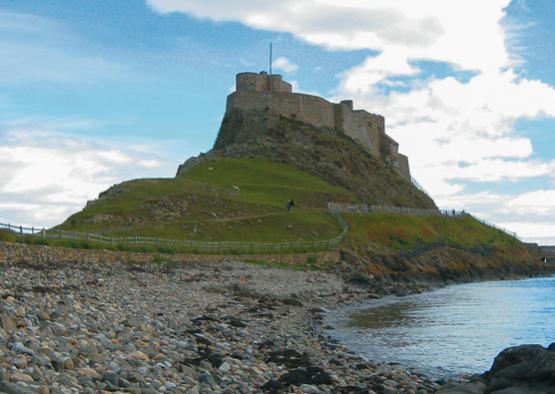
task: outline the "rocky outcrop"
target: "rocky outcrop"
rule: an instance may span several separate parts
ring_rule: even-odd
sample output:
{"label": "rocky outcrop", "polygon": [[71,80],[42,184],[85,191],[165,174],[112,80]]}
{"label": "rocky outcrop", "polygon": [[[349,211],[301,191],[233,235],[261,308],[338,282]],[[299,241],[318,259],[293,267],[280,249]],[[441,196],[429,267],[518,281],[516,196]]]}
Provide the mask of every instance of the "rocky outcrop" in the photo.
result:
{"label": "rocky outcrop", "polygon": [[467,248],[455,245],[431,244],[420,250],[400,253],[383,253],[377,252],[368,247],[346,244],[342,252],[341,263],[336,267],[354,280],[382,288],[389,283],[396,283],[395,291],[402,291],[402,284],[406,284],[408,293],[413,284],[427,285],[434,287],[440,285],[471,282],[487,280],[512,279],[552,275],[555,271],[555,266],[546,265],[528,251],[525,246],[499,247],[490,247],[486,245],[474,248]]}
{"label": "rocky outcrop", "polygon": [[266,111],[243,111],[235,110],[227,114],[222,123],[220,131],[213,150],[194,160],[190,159],[179,168],[177,176],[183,174],[200,160],[208,160],[212,158],[225,157],[260,158],[291,165],[333,184],[344,188],[354,193],[358,200],[365,203],[420,208],[437,208],[432,199],[418,189],[408,180],[400,175],[387,163],[374,157],[350,137],[334,129],[313,126],[294,119],[288,118]]}
{"label": "rocky outcrop", "polygon": [[490,370],[481,376],[468,383],[451,385],[442,388],[438,393],[447,394],[483,394],[487,393],[498,394],[555,394],[555,342],[547,348],[540,345],[523,345],[511,347],[504,350],[496,357]]}

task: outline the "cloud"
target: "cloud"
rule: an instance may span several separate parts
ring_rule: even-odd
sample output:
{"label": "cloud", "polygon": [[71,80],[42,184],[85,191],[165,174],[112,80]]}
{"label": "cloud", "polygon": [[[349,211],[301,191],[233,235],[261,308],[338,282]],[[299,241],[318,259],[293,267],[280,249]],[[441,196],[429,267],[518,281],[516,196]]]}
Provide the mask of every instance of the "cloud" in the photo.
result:
{"label": "cloud", "polygon": [[286,73],[291,73],[295,72],[298,68],[297,64],[291,62],[288,58],[284,57],[279,57],[273,61],[272,64],[273,68],[284,71]]}
{"label": "cloud", "polygon": [[131,178],[149,176],[172,175],[175,170],[175,163],[161,158],[154,149],[145,144],[136,149],[127,141],[89,139],[68,133],[41,128],[38,124],[32,127],[27,124],[25,128],[10,126],[0,129],[0,166],[2,170],[0,177],[0,222],[7,218],[19,224],[26,224],[38,226],[50,226],[61,222],[72,213],[81,209],[86,201],[95,198],[99,193],[114,184]]}
{"label": "cloud", "polygon": [[339,2],[328,0],[285,0],[277,2],[246,0],[239,4],[221,0],[207,2],[200,0],[145,0],[152,9],[160,13],[183,12],[199,18],[205,18],[217,21],[237,21],[254,28],[289,32],[310,43],[332,49],[364,49],[401,51],[413,59],[434,59],[455,64],[465,69],[493,70],[507,65],[511,62],[503,44],[504,35],[497,23],[504,15],[503,10],[511,0],[492,0],[485,2],[478,0],[457,1],[429,0],[416,2],[403,0],[374,0],[370,2],[347,0]]}

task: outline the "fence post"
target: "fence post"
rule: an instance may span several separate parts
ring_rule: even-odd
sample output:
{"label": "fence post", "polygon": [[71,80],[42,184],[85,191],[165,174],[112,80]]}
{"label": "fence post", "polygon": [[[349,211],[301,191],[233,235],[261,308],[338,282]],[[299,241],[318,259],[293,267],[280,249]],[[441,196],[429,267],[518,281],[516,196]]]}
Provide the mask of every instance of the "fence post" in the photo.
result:
{"label": "fence post", "polygon": [[137,246],[138,242],[137,236],[135,236],[134,239],[135,246]]}
{"label": "fence post", "polygon": [[35,233],[34,231],[34,227],[33,225],[31,229],[32,231],[32,235],[36,234]]}
{"label": "fence post", "polygon": [[11,231],[11,224],[8,223],[8,231]]}
{"label": "fence post", "polygon": [[62,239],[62,229],[59,229],[59,239]]}
{"label": "fence post", "polygon": [[20,224],[19,229],[20,227],[20,234],[23,235],[23,228]]}

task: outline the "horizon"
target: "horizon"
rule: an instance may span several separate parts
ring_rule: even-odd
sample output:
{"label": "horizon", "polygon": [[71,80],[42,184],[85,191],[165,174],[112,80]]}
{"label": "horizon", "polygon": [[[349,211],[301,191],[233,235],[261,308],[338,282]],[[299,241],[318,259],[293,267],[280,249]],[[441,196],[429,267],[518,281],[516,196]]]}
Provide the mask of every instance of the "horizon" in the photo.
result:
{"label": "horizon", "polygon": [[508,0],[451,2],[448,6],[438,0],[416,4],[405,1],[378,1],[363,5],[355,1],[336,5],[324,0],[286,1],[270,5],[246,0],[239,7],[220,1],[152,0],[118,3],[102,0],[92,4],[31,0],[17,3],[0,0],[0,47],[5,55],[0,60],[0,165],[0,222],[48,227],[60,223],[112,185],[133,178],[174,176],[178,166],[190,157],[212,149],[225,108],[225,98],[233,90],[235,75],[240,72],[268,70],[268,45],[273,44],[273,71],[292,84],[295,92],[318,95],[330,101],[353,100],[356,108],[385,116],[387,133],[399,143],[399,152],[408,156],[412,174],[442,209],[463,209],[518,234],[524,241],[555,245],[555,68],[549,60],[555,44],[545,38],[555,33],[550,21],[555,5],[547,1]]}

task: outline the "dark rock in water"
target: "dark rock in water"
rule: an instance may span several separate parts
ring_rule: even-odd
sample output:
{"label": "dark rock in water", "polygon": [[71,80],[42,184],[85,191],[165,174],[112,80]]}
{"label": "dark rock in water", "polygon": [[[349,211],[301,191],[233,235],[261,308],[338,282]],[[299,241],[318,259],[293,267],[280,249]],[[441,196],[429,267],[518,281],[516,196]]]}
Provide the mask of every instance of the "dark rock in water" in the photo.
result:
{"label": "dark rock in water", "polygon": [[461,384],[445,385],[437,392],[443,394],[481,394],[485,393],[498,394],[555,394],[555,353],[553,344],[547,349],[540,345],[532,345],[528,344],[506,348],[496,357],[490,370],[483,375],[484,381],[477,381]]}
{"label": "dark rock in water", "polygon": [[518,386],[514,387],[510,387],[502,390],[496,391],[489,391],[489,393],[494,394],[555,394],[555,387],[537,386]]}
{"label": "dark rock in water", "polygon": [[268,362],[273,362],[279,365],[284,365],[290,368],[306,367],[310,365],[310,361],[309,356],[305,353],[301,353],[296,350],[292,349],[284,349],[270,352],[266,360]]}
{"label": "dark rock in water", "polygon": [[494,375],[504,378],[514,380],[518,380],[526,382],[546,382],[555,381],[555,352],[543,353],[545,354],[540,354],[531,359],[508,367]]}
{"label": "dark rock in water", "polygon": [[522,345],[510,347],[503,350],[499,355],[495,357],[493,364],[489,372],[492,373],[503,369],[509,366],[523,362],[532,359],[538,355],[546,352],[546,350],[543,346],[539,345],[527,345]]}
{"label": "dark rock in water", "polygon": [[457,384],[450,384],[443,387],[437,392],[443,394],[482,394],[486,392],[486,385],[481,382],[467,382],[469,383]]}

